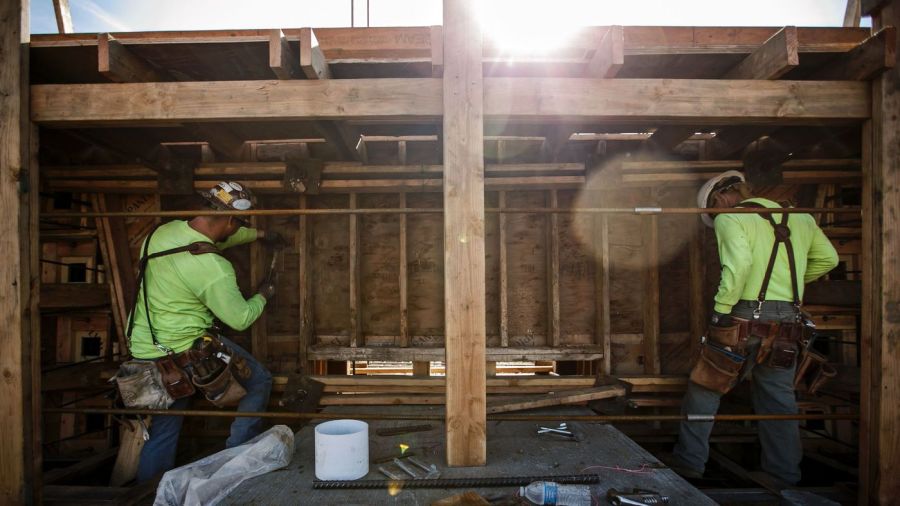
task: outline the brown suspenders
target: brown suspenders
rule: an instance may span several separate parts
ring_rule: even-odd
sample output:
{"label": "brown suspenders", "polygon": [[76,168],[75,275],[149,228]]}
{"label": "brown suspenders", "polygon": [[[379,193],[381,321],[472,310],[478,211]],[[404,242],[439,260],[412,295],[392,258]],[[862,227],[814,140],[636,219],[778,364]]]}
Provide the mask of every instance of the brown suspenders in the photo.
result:
{"label": "brown suspenders", "polygon": [[[790,272],[793,299],[792,303],[797,311],[798,319],[800,314],[801,301],[799,294],[795,256],[788,225],[789,214],[784,213],[782,223],[776,223],[771,213],[758,213],[761,217],[767,220],[773,228],[775,239],[772,250],[757,299],[757,306],[753,311],[753,319],[759,319],[771,277],[777,257],[779,245],[783,243],[787,253]],[[765,208],[763,205],[753,202],[741,202],[740,207]]]}

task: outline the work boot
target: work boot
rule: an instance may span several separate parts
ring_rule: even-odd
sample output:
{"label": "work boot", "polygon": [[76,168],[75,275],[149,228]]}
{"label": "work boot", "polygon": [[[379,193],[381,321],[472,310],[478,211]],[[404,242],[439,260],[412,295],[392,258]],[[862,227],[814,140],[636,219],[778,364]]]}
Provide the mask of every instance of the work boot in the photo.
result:
{"label": "work boot", "polygon": [[672,470],[684,478],[689,479],[702,479],[704,475],[704,471],[691,468],[675,455],[671,453],[661,453],[656,455],[659,460]]}

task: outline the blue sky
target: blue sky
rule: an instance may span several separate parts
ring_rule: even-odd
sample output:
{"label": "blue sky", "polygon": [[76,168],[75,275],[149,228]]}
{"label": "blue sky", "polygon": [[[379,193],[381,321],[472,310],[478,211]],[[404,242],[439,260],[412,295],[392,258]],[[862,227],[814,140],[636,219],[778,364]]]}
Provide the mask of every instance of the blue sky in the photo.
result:
{"label": "blue sky", "polygon": [[[620,24],[625,25],[763,26],[838,26],[842,24],[846,0],[496,0],[484,0],[487,23],[498,26],[510,23],[529,24],[535,27]],[[350,0],[69,0],[75,31],[88,33],[136,31],[260,28],[331,27],[350,26]],[[371,26],[416,26],[441,24],[441,0],[369,0]],[[51,0],[31,0],[31,33],[57,33]],[[366,0],[356,0],[356,26],[365,26]]]}

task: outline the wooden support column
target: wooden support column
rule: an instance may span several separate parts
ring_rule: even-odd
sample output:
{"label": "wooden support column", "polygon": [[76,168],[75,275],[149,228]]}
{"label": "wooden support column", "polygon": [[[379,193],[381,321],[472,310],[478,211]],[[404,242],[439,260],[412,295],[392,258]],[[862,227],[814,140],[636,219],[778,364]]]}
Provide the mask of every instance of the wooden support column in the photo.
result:
{"label": "wooden support column", "polygon": [[[297,247],[299,262],[298,270],[299,286],[299,292],[298,301],[299,305],[298,354],[298,365],[303,368],[304,372],[310,372],[311,368],[308,360],[313,331],[312,279],[310,258],[311,250],[311,216],[301,215],[298,220],[298,232]],[[304,209],[308,206],[307,196],[302,194],[299,198],[299,208]]]}
{"label": "wooden support column", "polygon": [[704,257],[705,227],[699,219],[695,219],[694,232],[688,241],[689,269],[689,306],[690,340],[691,358],[695,357],[699,354],[700,338],[704,333],[707,320],[706,315],[706,302],[704,297],[705,275],[706,271]]}
{"label": "wooden support column", "polygon": [[609,251],[609,228],[608,215],[602,214],[594,216],[595,272],[595,307],[596,313],[595,336],[595,342],[602,347],[603,358],[602,367],[602,374],[607,375],[611,374],[611,326],[610,303],[610,274]]}
{"label": "wooden support column", "polygon": [[[349,217],[349,276],[350,284],[349,288],[350,336],[350,347],[359,347],[361,334],[360,311],[361,298],[360,287],[359,244],[359,232],[358,228],[359,216],[352,213]],[[357,194],[351,193],[349,196],[349,208],[354,210],[357,206]]]}
{"label": "wooden support column", "polygon": [[[900,120],[900,73],[896,67],[881,74],[872,84],[872,119],[864,124],[862,144],[863,202],[863,299],[862,303],[860,439],[859,466],[860,471],[859,504],[894,504],[900,493],[900,482],[896,478],[896,470],[900,464],[900,418],[897,413],[900,402],[900,351],[897,344],[900,339],[900,262],[897,253],[900,249]],[[900,0],[887,1],[873,16],[873,30],[900,24]],[[871,13],[863,2],[863,14]]]}
{"label": "wooden support column", "polygon": [[653,215],[646,217],[643,225],[644,233],[643,245],[645,256],[645,267],[643,273],[643,343],[644,369],[646,374],[657,374],[661,373],[659,338],[660,334],[659,305],[660,296],[659,291],[659,251],[658,228],[658,216]]}
{"label": "wooden support column", "polygon": [[[499,221],[499,266],[500,316],[500,333],[501,347],[509,347],[509,323],[508,300],[508,261],[507,242],[508,214],[500,212],[498,217]],[[506,191],[500,191],[498,194],[498,205],[501,210],[506,207]]]}
{"label": "wooden support column", "polygon": [[[408,303],[407,247],[407,213],[401,213],[399,217],[400,221],[399,228],[399,281],[400,317],[400,346],[405,347],[409,346]],[[406,208],[406,193],[399,193],[399,208]]]}
{"label": "wooden support column", "polygon": [[443,158],[445,167],[443,178],[444,216],[446,371],[446,397],[447,463],[451,466],[474,466],[486,464],[486,366],[485,287],[483,113],[482,36],[476,16],[474,0],[443,0],[443,31],[444,63],[443,90]]}
{"label": "wooden support column", "polygon": [[39,246],[37,242],[37,166],[28,167],[36,157],[36,138],[32,144],[31,136],[36,133],[28,119],[29,90],[28,23],[29,2],[25,0],[0,1],[0,88],[0,206],[3,218],[0,222],[0,252],[4,261],[0,265],[0,308],[3,324],[0,328],[0,397],[4,403],[0,415],[0,504],[30,504],[38,501],[40,458],[38,401],[40,394],[39,350],[32,337],[40,344],[37,322],[37,298],[39,291]]}
{"label": "wooden support column", "polygon": [[[255,357],[264,364],[268,362],[268,345],[267,322],[267,315],[271,310],[270,304],[273,302],[267,300],[267,307],[251,327],[251,340],[252,352]],[[250,267],[251,286],[255,288],[261,283],[267,274],[266,249],[259,241],[254,241],[250,246]],[[251,221],[253,227],[259,227],[259,223],[262,217],[252,216]]]}
{"label": "wooden support column", "polygon": [[[548,320],[549,344],[553,347],[560,347],[560,311],[559,288],[559,215],[554,213],[548,215],[547,243],[548,247],[548,271],[547,275],[548,283]],[[550,199],[550,207],[555,209],[558,205],[558,192],[552,189],[549,193]]]}
{"label": "wooden support column", "polygon": [[68,33],[73,33],[74,29],[70,9],[69,0],[53,0],[53,3],[56,20],[59,33],[63,34]]}

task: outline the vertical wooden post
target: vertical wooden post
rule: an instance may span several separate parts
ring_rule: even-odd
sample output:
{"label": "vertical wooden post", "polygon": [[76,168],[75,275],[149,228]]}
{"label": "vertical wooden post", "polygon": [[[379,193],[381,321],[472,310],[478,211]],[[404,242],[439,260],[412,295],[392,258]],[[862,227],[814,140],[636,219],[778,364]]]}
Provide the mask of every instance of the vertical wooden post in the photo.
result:
{"label": "vertical wooden post", "polygon": [[39,394],[39,370],[33,370],[34,363],[39,363],[39,350],[33,347],[33,318],[37,318],[36,303],[39,270],[34,267],[38,252],[35,207],[37,188],[36,170],[30,172],[32,127],[28,119],[28,18],[29,2],[25,0],[0,1],[0,87],[0,203],[3,218],[0,222],[0,253],[3,259],[0,269],[0,309],[3,324],[0,328],[0,395],[4,405],[0,413],[0,504],[26,504],[38,500],[29,488],[37,485],[35,470],[41,454],[33,454],[39,431],[33,424],[39,420],[34,411],[40,404],[34,394]]}
{"label": "vertical wooden post", "polygon": [[486,364],[485,289],[483,111],[482,36],[475,14],[475,0],[443,0],[444,41],[443,108],[443,160],[445,287],[447,461],[449,466],[473,466],[486,464]]}
{"label": "vertical wooden post", "polygon": [[[400,334],[400,346],[405,347],[409,346],[408,311],[408,289],[407,284],[408,280],[407,271],[407,214],[401,213],[399,217],[400,221],[399,228],[399,272]],[[399,193],[399,208],[406,208],[406,193]]]}
{"label": "vertical wooden post", "polygon": [[[885,71],[872,85],[872,119],[864,124],[862,141],[863,205],[862,253],[863,277],[861,360],[860,450],[859,454],[860,482],[859,504],[893,504],[900,495],[900,482],[894,478],[900,459],[900,424],[897,407],[900,403],[900,351],[896,345],[900,336],[900,261],[897,254],[900,249],[900,112],[900,68],[896,67]],[[900,23],[900,0],[888,1],[872,18],[873,31]]]}
{"label": "vertical wooden post", "polygon": [[[507,242],[507,214],[502,212],[498,215],[499,225],[499,272],[500,279],[499,283],[500,297],[500,333],[501,347],[509,347],[509,324],[508,301],[508,265]],[[498,205],[500,209],[506,208],[506,191],[499,191],[498,199],[499,199]]]}
{"label": "vertical wooden post", "polygon": [[[548,271],[547,275],[548,283],[548,345],[555,347],[560,346],[560,320],[559,265],[559,215],[551,212],[548,216]],[[558,205],[558,195],[557,190],[550,190],[550,207],[555,209]]]}
{"label": "vertical wooden post", "polygon": [[691,358],[695,357],[699,354],[700,338],[705,331],[706,319],[706,303],[704,299],[705,263],[703,254],[705,237],[705,227],[700,220],[693,217],[695,222],[693,229],[694,233],[689,240],[688,246],[689,264],[689,304],[690,340]]}
{"label": "vertical wooden post", "polygon": [[[312,338],[313,323],[312,302],[312,281],[310,267],[310,261],[311,247],[310,243],[311,217],[304,215],[299,216],[297,246],[299,264],[298,269],[299,291],[298,301],[299,305],[298,336],[298,366],[302,368],[304,372],[309,372],[311,368],[308,362],[309,348]],[[300,195],[298,205],[302,209],[308,208],[307,195]]]}
{"label": "vertical wooden post", "polygon": [[602,347],[602,374],[611,375],[611,339],[609,249],[609,227],[608,214],[594,216],[595,242],[595,309],[596,313],[595,336],[596,343]]}
{"label": "vertical wooden post", "polygon": [[657,215],[650,215],[643,224],[644,232],[644,251],[646,256],[643,280],[644,284],[643,309],[643,341],[644,369],[646,374],[657,374],[661,373],[659,339],[660,328],[659,315],[659,274],[658,219]]}
{"label": "vertical wooden post", "polygon": [[[264,364],[268,362],[267,315],[268,311],[264,311],[251,328],[251,343],[253,355]],[[265,256],[265,248],[257,241],[250,244],[250,268],[251,286],[256,287],[261,283],[266,275]],[[258,227],[261,217],[253,216],[250,221],[254,227]],[[266,307],[270,311],[271,307]],[[270,302],[266,302],[268,306]]]}
{"label": "vertical wooden post", "polygon": [[[349,215],[349,277],[350,285],[349,290],[350,330],[350,346],[355,347],[359,346],[360,330],[360,290],[359,247],[359,234],[358,225],[359,217],[356,213]],[[354,192],[349,195],[349,208],[353,209],[357,208],[357,196]]]}

